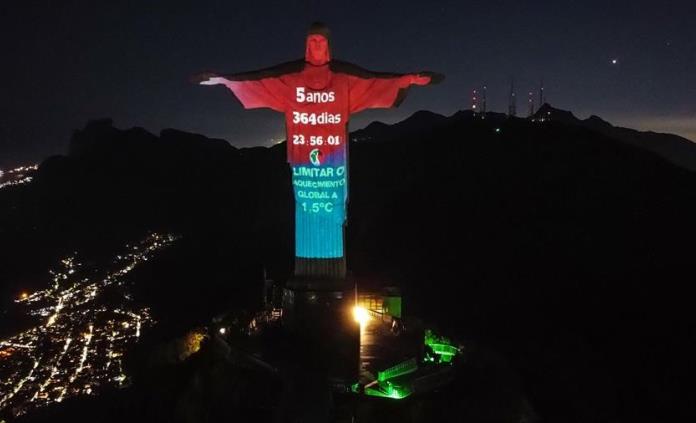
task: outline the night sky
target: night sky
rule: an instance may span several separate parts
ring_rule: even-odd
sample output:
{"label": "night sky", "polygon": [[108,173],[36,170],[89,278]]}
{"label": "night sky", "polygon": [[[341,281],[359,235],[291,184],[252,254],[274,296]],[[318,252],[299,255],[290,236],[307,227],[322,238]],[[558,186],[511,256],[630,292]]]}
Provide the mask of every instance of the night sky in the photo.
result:
{"label": "night sky", "polygon": [[395,122],[422,108],[448,115],[470,107],[470,91],[484,84],[488,85],[488,110],[506,112],[510,76],[516,79],[519,116],[527,113],[527,92],[544,80],[547,99],[555,107],[572,110],[581,119],[595,113],[617,125],[676,133],[696,141],[696,4],[693,0],[669,1],[440,1],[343,1],[339,2],[237,1],[92,2],[88,1],[49,1],[5,2],[0,8],[0,42],[3,59],[0,68],[0,167],[39,161],[51,154],[65,153],[72,130],[83,127],[88,119],[110,117],[120,129],[139,125],[157,134],[162,128],[171,127],[226,139],[236,146],[269,145],[285,138],[282,115],[266,110],[246,111],[226,88],[197,86],[187,82],[190,75],[205,70],[232,72],[251,70],[302,57],[306,30],[311,21],[322,20],[331,27],[333,56],[373,70],[399,72],[430,70],[446,74],[446,82],[434,87],[413,87],[406,101],[396,110],[369,111],[352,117],[351,130],[375,120]]}

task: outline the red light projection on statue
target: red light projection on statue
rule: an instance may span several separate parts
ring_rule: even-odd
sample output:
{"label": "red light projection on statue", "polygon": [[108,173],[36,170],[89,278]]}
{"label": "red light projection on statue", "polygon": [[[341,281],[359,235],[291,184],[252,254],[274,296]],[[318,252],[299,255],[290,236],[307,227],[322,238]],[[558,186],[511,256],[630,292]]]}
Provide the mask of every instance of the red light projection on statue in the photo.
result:
{"label": "red light projection on statue", "polygon": [[[348,131],[347,126],[350,115],[369,108],[388,108],[396,106],[402,101],[410,85],[426,85],[440,79],[440,75],[428,72],[409,74],[379,73],[368,71],[351,64],[331,59],[328,28],[314,23],[307,35],[304,59],[256,71],[227,75],[207,73],[198,76],[195,81],[203,85],[223,84],[230,89],[246,109],[269,108],[285,114],[287,133],[287,159],[293,171],[293,184],[296,202],[296,274],[339,279],[345,277],[344,239],[343,235],[346,215],[348,171],[347,162]],[[313,266],[313,270],[304,265],[308,262],[322,262],[321,266]]]}

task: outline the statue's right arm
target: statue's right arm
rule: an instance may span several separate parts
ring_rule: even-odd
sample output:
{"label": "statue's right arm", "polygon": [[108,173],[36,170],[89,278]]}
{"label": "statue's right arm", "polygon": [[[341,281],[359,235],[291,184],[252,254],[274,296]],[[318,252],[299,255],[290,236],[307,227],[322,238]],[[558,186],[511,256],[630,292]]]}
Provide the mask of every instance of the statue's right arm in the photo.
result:
{"label": "statue's right arm", "polygon": [[264,108],[269,108],[276,111],[283,112],[286,107],[289,88],[287,86],[280,77],[257,79],[236,80],[221,76],[211,73],[194,76],[194,81],[201,85],[224,85],[229,89],[242,104],[245,109]]}
{"label": "statue's right arm", "polygon": [[191,82],[196,84],[203,85],[215,85],[224,83],[225,78],[220,76],[215,73],[211,72],[203,72],[198,74],[194,75],[190,78]]}
{"label": "statue's right arm", "polygon": [[293,89],[288,82],[292,73],[299,72],[304,64],[303,60],[281,64],[268,68],[254,71],[234,74],[223,75],[212,72],[204,72],[194,76],[192,82],[202,85],[215,85],[222,84],[232,91],[246,109],[261,108],[270,108],[280,112],[284,112],[288,104],[294,97]]}

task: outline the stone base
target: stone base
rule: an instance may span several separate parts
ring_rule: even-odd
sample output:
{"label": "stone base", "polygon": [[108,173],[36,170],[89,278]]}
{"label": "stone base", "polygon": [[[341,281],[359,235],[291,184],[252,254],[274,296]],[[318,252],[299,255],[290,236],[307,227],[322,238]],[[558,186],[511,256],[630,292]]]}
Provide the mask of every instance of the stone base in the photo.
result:
{"label": "stone base", "polygon": [[[328,286],[345,288],[346,281],[335,281],[319,280],[309,281],[296,278],[293,282],[294,287],[286,287],[283,292],[283,327],[294,339],[293,343],[317,364],[325,367],[328,380],[337,385],[351,383],[357,380],[359,364],[360,332],[359,324],[353,320],[354,293],[353,289],[327,289]],[[313,283],[322,289],[312,289]]]}
{"label": "stone base", "polygon": [[337,280],[344,280],[346,277],[346,262],[345,257],[335,258],[313,258],[295,257],[295,267],[294,274],[296,278]]}

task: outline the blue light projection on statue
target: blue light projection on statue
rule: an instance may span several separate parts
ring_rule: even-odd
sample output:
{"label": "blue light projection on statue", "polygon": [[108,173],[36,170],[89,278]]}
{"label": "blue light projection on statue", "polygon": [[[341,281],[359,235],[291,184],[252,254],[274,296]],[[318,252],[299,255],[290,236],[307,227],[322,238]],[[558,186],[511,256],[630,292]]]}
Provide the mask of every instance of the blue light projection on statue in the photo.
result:
{"label": "blue light projection on statue", "polygon": [[346,219],[347,183],[347,168],[343,154],[333,154],[324,162],[320,149],[312,149],[309,155],[310,165],[292,166],[293,189],[295,194],[296,234],[296,256],[306,258],[338,258],[343,257],[343,225]]}

